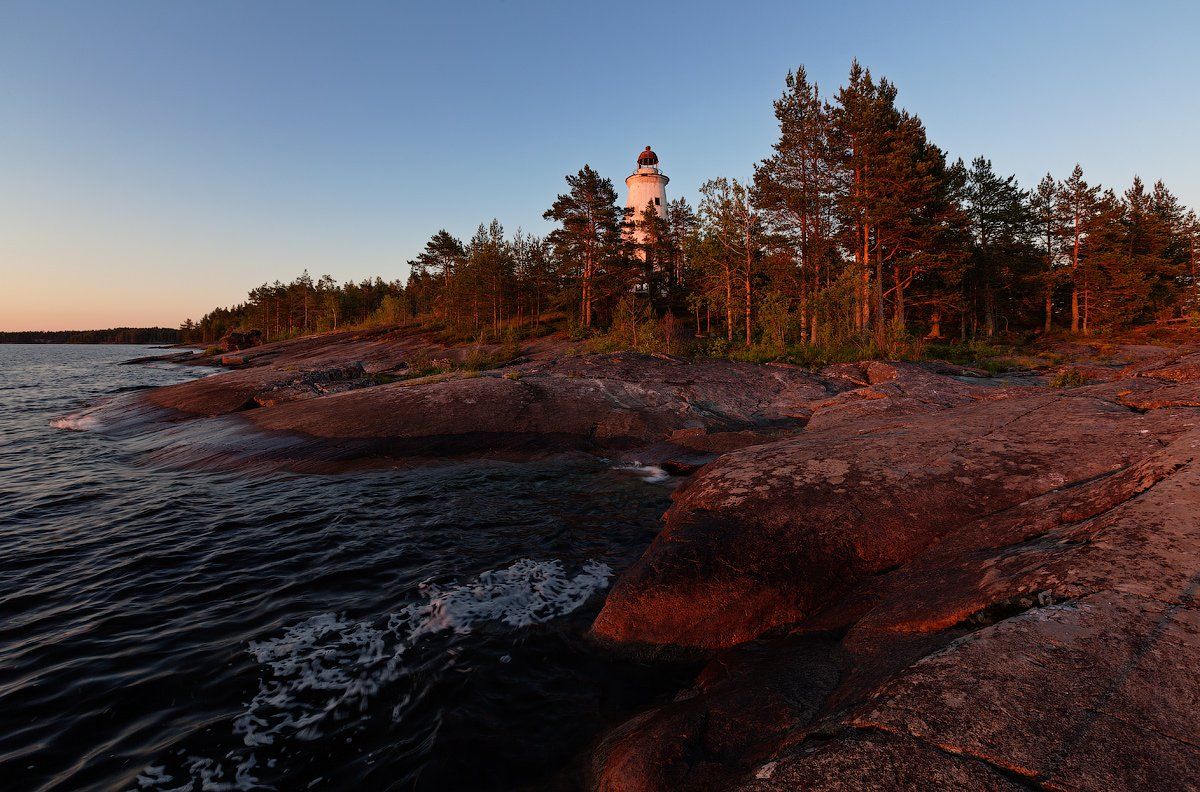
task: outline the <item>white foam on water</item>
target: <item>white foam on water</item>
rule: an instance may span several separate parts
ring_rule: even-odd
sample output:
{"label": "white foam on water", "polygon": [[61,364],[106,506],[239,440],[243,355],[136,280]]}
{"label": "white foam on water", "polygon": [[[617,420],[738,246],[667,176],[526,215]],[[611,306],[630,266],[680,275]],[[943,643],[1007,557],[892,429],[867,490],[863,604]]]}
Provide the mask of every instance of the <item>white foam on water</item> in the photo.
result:
{"label": "white foam on water", "polygon": [[143,788],[155,786],[159,787],[173,780],[172,776],[166,772],[164,765],[156,765],[150,764],[136,778],[139,787]]}
{"label": "white foam on water", "polygon": [[518,629],[543,622],[577,609],[597,590],[606,587],[613,570],[605,564],[593,561],[586,563],[575,577],[566,577],[559,562],[524,559],[504,569],[485,572],[472,583],[444,588],[429,584],[420,587],[426,602],[409,606],[389,619],[389,630],[408,629],[410,642],[423,635],[449,629],[466,634],[478,622],[498,621]]}
{"label": "white foam on water", "polygon": [[[251,642],[248,652],[269,671],[243,713],[234,720],[233,730],[246,748],[230,751],[225,758],[237,762],[233,779],[229,779],[218,761],[189,756],[187,768],[190,784],[198,779],[204,789],[250,789],[263,787],[249,772],[258,764],[252,750],[289,740],[311,741],[322,737],[325,721],[341,721],[348,713],[364,711],[383,686],[402,676],[404,653],[426,636],[448,631],[463,635],[486,623],[499,623],[518,629],[543,623],[577,610],[596,592],[607,587],[613,572],[607,563],[587,561],[575,575],[567,575],[560,561],[522,559],[503,569],[484,572],[472,581],[447,585],[421,584],[419,600],[385,617],[368,621],[355,621],[333,613],[318,614],[286,629],[281,636]],[[138,779],[140,785],[151,786],[165,774],[162,767],[149,766]],[[403,701],[392,712],[398,718]]]}
{"label": "white foam on water", "polygon": [[631,463],[618,465],[612,468],[616,470],[626,470],[631,471],[643,478],[648,483],[660,483],[669,479],[670,475],[666,470],[661,467],[653,465],[644,465],[636,461]]}
{"label": "white foam on water", "polygon": [[50,421],[50,425],[54,428],[73,431],[87,431],[95,429],[101,422],[96,414],[98,407],[90,407],[90,408],[55,419]]}

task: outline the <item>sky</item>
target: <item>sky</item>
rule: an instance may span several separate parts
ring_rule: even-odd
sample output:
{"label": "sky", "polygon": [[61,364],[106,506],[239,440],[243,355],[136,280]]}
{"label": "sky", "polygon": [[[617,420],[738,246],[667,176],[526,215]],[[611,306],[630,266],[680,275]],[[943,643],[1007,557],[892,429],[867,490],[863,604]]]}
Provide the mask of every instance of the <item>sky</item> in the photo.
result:
{"label": "sky", "polygon": [[827,96],[837,92],[854,57],[898,85],[899,103],[922,117],[931,139],[955,157],[985,156],[1029,187],[1048,171],[1064,177],[1078,161],[1089,180],[1123,190],[1137,173],[1149,182],[1162,178],[1188,206],[1200,207],[1200,45],[1200,2],[787,2],[591,3],[477,2],[159,2],[0,1],[0,331],[175,325],[219,305],[236,304],[255,285],[308,272],[345,279],[406,277],[406,263],[440,227],[467,238],[479,223],[497,217],[508,230],[548,231],[542,214],[565,187],[563,177],[589,162],[620,189],[643,145],[653,145],[670,180],[667,196],[695,198],[699,184],[712,176],[749,177],[777,135],[772,107],[788,70],[803,65]]}

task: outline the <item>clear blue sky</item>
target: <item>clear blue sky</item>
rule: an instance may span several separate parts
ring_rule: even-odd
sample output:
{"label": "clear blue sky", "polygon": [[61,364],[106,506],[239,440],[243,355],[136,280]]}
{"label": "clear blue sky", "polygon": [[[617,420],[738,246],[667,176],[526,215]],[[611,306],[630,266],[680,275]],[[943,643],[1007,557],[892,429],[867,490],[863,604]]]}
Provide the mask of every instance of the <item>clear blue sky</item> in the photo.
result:
{"label": "clear blue sky", "polygon": [[803,64],[828,94],[837,90],[853,56],[899,85],[901,103],[924,118],[932,139],[955,156],[985,155],[1029,186],[1048,170],[1062,176],[1079,160],[1089,178],[1124,189],[1134,174],[1166,181],[1187,204],[1200,207],[1200,4],[1189,2],[831,2],[633,4],[498,2],[29,2],[0,2],[0,330],[176,324],[215,305],[239,302],[252,285],[309,271],[339,278],[402,277],[405,263],[440,226],[467,237],[478,223],[496,217],[510,229],[547,230],[540,216],[563,186],[562,176],[589,162],[620,187],[642,145],[653,144],[671,181],[668,195],[694,197],[699,182],[716,175],[748,176],[775,136],[771,104],[788,69]]}

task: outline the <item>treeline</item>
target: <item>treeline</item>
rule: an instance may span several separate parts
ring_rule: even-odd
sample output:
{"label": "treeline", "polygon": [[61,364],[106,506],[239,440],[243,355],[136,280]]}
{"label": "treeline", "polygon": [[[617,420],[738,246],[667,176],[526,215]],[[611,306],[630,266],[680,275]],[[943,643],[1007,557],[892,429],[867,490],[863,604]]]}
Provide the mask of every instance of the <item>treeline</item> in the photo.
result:
{"label": "treeline", "polygon": [[385,282],[381,277],[338,285],[328,274],[315,280],[306,271],[289,283],[265,283],[249,292],[247,301],[229,308],[218,308],[206,314],[197,323],[190,319],[181,324],[179,332],[190,343],[213,343],[232,330],[259,329],[272,340],[363,325],[371,323],[394,324],[411,315],[402,305],[406,290],[402,281]]}
{"label": "treeline", "polygon": [[21,344],[48,343],[67,344],[129,344],[142,345],[179,343],[181,339],[179,330],[172,328],[155,327],[145,328],[127,328],[123,327],[99,330],[39,331],[24,331],[0,332],[0,343]]}
{"label": "treeline", "polygon": [[1026,188],[983,157],[953,161],[929,139],[921,118],[896,104],[897,88],[855,62],[843,87],[826,100],[802,69],[790,74],[775,108],[780,138],[749,180],[715,178],[702,184],[697,208],[678,198],[658,213],[652,206],[631,216],[621,207],[613,183],[585,164],[543,215],[557,225],[546,237],[508,233],[494,220],[465,241],[439,230],[410,264],[408,281],[335,284],[329,277],[259,286],[242,306],[213,312],[183,331],[210,341],[229,327],[257,327],[273,338],[363,323],[391,323],[420,318],[462,335],[494,335],[514,326],[538,326],[548,312],[566,313],[580,334],[655,324],[669,331],[686,321],[695,334],[742,345],[823,344],[848,338],[989,337],[1001,332],[1062,329],[1085,334],[1200,313],[1197,247],[1200,224],[1160,180],[1149,187],[1138,177],[1124,191],[1089,183],[1081,167]]}

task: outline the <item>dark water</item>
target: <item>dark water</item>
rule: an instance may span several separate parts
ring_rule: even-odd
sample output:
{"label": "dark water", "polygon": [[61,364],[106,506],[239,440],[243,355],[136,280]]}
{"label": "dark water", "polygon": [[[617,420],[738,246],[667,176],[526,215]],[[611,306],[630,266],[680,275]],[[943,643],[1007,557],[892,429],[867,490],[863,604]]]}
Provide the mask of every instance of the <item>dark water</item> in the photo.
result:
{"label": "dark water", "polygon": [[7,789],[502,789],[570,784],[569,762],[606,725],[664,690],[664,681],[645,669],[607,659],[580,639],[614,574],[635,558],[656,530],[670,491],[663,485],[582,456],[530,462],[459,462],[415,469],[304,476],[265,468],[181,464],[179,449],[203,445],[206,422],[174,422],[132,406],[139,388],[187,380],[210,372],[182,366],[118,366],[116,362],[152,352],[129,346],[0,346],[0,787]]}

